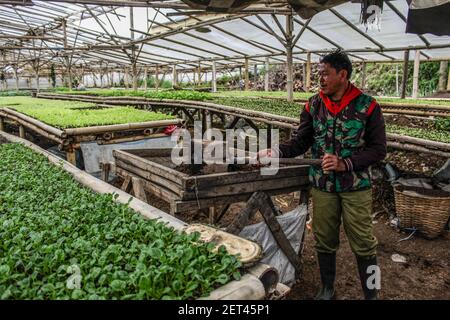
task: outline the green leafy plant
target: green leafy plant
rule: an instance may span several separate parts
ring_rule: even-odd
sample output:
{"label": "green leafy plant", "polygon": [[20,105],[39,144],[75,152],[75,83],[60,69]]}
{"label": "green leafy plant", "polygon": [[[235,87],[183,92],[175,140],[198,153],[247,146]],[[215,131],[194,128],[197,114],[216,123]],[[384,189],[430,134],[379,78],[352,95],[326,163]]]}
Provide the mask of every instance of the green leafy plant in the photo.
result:
{"label": "green leafy plant", "polygon": [[13,98],[5,98],[0,101],[0,107],[8,107],[30,116],[53,126],[60,128],[68,128],[116,124],[172,119],[175,117],[164,113],[150,112],[129,107],[97,107],[92,103],[88,103],[69,101],[39,99],[27,97],[15,97]]}
{"label": "green leafy plant", "polygon": [[436,141],[447,143],[450,143],[450,137],[449,130],[433,130],[418,128],[412,128],[401,126],[388,124],[386,127],[386,131],[392,133],[400,134],[413,137]]}
{"label": "green leafy plant", "polygon": [[216,288],[234,279],[239,279],[241,265],[236,256],[229,255],[223,247],[213,252],[214,245],[200,242],[198,233],[188,235],[174,230],[158,220],[148,220],[125,205],[115,202],[113,194],[97,194],[77,183],[68,173],[53,165],[44,157],[19,144],[2,144],[0,151],[0,299],[191,299],[207,295]]}

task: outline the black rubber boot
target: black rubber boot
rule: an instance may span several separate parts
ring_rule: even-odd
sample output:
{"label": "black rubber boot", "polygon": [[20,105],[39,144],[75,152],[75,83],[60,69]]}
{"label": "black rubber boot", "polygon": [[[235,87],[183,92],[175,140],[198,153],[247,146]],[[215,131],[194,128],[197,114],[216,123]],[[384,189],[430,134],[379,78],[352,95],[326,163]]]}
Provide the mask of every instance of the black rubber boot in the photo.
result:
{"label": "black rubber boot", "polygon": [[322,284],[322,286],[315,298],[315,300],[332,300],[335,294],[334,285],[335,278],[336,272],[336,253],[330,254],[322,253],[318,253],[318,259]]}
{"label": "black rubber boot", "polygon": [[369,281],[369,288],[367,281],[370,277],[374,275],[374,270],[367,270],[371,266],[377,266],[377,259],[375,255],[368,257],[364,257],[356,256],[358,269],[365,300],[377,300],[377,289],[371,287],[374,285],[373,281]]}

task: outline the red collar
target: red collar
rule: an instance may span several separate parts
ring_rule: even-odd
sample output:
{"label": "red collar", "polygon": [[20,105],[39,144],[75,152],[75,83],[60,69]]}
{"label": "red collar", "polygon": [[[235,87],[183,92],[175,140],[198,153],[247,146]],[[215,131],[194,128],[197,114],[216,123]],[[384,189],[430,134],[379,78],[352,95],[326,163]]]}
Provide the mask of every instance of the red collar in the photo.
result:
{"label": "red collar", "polygon": [[349,83],[349,85],[340,102],[334,102],[330,100],[330,98],[321,91],[319,93],[320,96],[329,111],[334,115],[335,115],[342,111],[349,103],[363,93],[361,91],[351,83]]}

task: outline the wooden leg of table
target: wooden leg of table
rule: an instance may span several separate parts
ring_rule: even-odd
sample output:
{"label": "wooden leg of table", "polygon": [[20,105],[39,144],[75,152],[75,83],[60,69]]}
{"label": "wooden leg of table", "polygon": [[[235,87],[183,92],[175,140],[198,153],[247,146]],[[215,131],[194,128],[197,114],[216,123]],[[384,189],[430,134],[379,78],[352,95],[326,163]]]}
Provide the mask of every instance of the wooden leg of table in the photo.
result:
{"label": "wooden leg of table", "polygon": [[135,197],[147,203],[148,202],[146,193],[145,192],[142,181],[141,179],[133,177],[132,180],[133,189]]}
{"label": "wooden leg of table", "polygon": [[129,192],[131,189],[131,178],[130,176],[126,176],[124,180],[121,187],[121,190],[125,192],[129,193]]}
{"label": "wooden leg of table", "polygon": [[215,224],[215,207],[209,207],[209,224]]}
{"label": "wooden leg of table", "polygon": [[24,126],[20,125],[19,126],[19,137],[25,139],[25,130]]}
{"label": "wooden leg of table", "polygon": [[109,174],[111,167],[110,163],[103,163],[101,164],[102,172],[101,179],[106,182],[110,181],[109,180]]}
{"label": "wooden leg of table", "polygon": [[76,166],[76,153],[75,149],[72,148],[67,151],[66,152],[67,161],[75,166]]}
{"label": "wooden leg of table", "polygon": [[5,124],[4,119],[3,117],[0,117],[0,131],[4,131],[6,132],[5,128]]}

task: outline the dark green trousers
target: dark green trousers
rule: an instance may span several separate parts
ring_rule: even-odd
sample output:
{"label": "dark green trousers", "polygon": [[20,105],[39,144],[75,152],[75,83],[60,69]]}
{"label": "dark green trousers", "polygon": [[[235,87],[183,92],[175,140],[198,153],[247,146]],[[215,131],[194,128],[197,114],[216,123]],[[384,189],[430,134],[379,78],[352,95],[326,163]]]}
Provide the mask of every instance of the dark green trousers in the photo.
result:
{"label": "dark green trousers", "polygon": [[334,193],[324,192],[314,188],[312,189],[313,209],[313,216],[312,227],[316,243],[315,247],[318,252],[325,253],[335,253],[339,246],[339,238],[341,221],[342,221],[346,235],[352,250],[356,255],[363,257],[372,256],[376,254],[377,240],[373,234],[372,211],[372,190],[367,190],[351,192]]}

